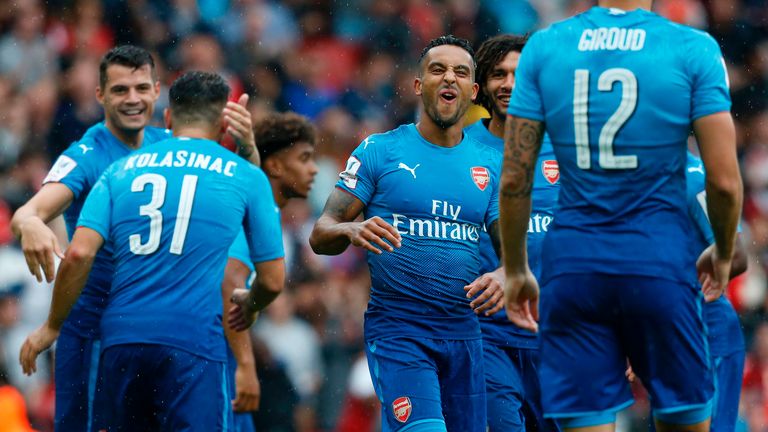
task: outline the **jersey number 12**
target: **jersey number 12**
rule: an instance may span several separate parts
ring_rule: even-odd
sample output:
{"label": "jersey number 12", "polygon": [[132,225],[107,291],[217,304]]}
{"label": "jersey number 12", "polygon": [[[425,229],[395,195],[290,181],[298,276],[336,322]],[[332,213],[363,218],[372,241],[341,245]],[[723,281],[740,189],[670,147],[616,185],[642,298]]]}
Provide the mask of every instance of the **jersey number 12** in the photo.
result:
{"label": "jersey number 12", "polygon": [[[612,91],[614,83],[619,82],[622,86],[622,97],[619,106],[600,131],[599,140],[599,166],[604,169],[635,169],[638,165],[637,156],[633,155],[615,156],[613,149],[613,145],[616,134],[633,113],[637,105],[638,91],[637,79],[631,71],[621,68],[614,68],[604,71],[598,78],[598,90],[605,92]],[[588,116],[590,71],[586,69],[575,70],[573,110],[577,164],[579,168],[587,170],[591,168],[591,157],[589,143],[589,133]]]}
{"label": "jersey number 12", "polygon": [[[147,255],[155,252],[159,247],[161,238],[163,214],[159,209],[165,203],[167,180],[163,175],[149,173],[138,176],[132,181],[131,192],[142,192],[148,184],[152,186],[152,196],[149,203],[139,207],[139,214],[150,218],[150,227],[149,236],[146,243],[142,243],[140,234],[133,234],[129,236],[129,243],[131,252],[137,255]],[[178,208],[170,249],[171,254],[181,255],[189,225],[189,221],[195,194],[198,176],[194,175],[185,175],[183,179]]]}

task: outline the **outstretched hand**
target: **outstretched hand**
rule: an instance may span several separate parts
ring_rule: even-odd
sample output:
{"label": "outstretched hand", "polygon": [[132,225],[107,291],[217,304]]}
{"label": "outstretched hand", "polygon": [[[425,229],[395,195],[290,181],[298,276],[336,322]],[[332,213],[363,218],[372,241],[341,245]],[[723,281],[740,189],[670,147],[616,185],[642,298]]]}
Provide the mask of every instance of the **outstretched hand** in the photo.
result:
{"label": "outstretched hand", "polygon": [[724,292],[728,285],[731,270],[732,258],[720,258],[716,245],[712,244],[703,251],[696,263],[699,279],[706,302],[711,302],[719,298]]}
{"label": "outstretched hand", "polygon": [[477,315],[484,313],[485,316],[490,316],[504,308],[503,278],[495,272],[489,272],[480,276],[471,283],[463,288],[467,293],[467,298],[471,298],[475,297],[469,304]]}
{"label": "outstretched hand", "polygon": [[63,260],[64,256],[56,236],[50,228],[41,220],[37,218],[32,218],[21,227],[21,247],[25,257],[30,273],[34,275],[38,282],[43,282],[43,276],[48,283],[53,282],[55,275],[55,255]]}
{"label": "outstretched hand", "polygon": [[380,254],[384,251],[391,252],[400,247],[402,239],[400,234],[394,227],[378,216],[374,216],[362,222],[354,222],[350,224],[352,228],[348,236],[351,244],[355,246],[360,247],[377,254]]}
{"label": "outstretched hand", "polygon": [[58,337],[59,331],[50,328],[47,324],[43,325],[31,333],[27,338],[23,344],[19,356],[19,361],[22,367],[24,374],[31,375],[36,372],[36,360],[40,353],[48,349]]}
{"label": "outstretched hand", "polygon": [[525,270],[521,272],[513,272],[507,271],[504,291],[507,316],[514,324],[521,328],[529,330],[533,332],[538,332],[538,310],[539,288],[538,284],[534,276],[526,266]]}

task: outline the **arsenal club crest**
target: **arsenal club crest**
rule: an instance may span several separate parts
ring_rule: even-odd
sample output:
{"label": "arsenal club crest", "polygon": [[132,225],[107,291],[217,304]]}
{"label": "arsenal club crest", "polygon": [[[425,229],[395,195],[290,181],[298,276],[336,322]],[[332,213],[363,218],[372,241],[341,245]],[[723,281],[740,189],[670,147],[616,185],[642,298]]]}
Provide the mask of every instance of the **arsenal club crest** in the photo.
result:
{"label": "arsenal club crest", "polygon": [[488,185],[490,181],[490,177],[489,172],[486,167],[471,167],[471,173],[472,179],[478,188],[482,191],[484,191]]}
{"label": "arsenal club crest", "polygon": [[547,181],[551,184],[555,185],[558,181],[560,176],[558,162],[555,160],[544,160],[541,165],[542,173]]}
{"label": "arsenal club crest", "polygon": [[410,416],[412,411],[412,407],[410,399],[407,397],[398,397],[392,404],[393,412],[395,417],[399,422],[404,423],[408,420]]}

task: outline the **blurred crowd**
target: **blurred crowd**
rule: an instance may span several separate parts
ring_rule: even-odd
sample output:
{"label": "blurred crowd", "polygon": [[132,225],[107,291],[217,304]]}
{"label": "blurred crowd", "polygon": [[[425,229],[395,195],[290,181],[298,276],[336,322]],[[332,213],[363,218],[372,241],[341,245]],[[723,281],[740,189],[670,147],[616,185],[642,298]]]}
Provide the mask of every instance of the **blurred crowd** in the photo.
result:
{"label": "blurred crowd", "polygon": [[[164,93],[156,109],[157,125],[167,100],[167,86],[184,70],[216,71],[228,79],[236,97],[244,91],[251,95],[249,107],[256,122],[268,112],[293,110],[311,118],[318,130],[317,160],[320,170],[308,202],[291,202],[282,212],[289,276],[287,290],[260,318],[253,330],[262,393],[261,408],[255,419],[259,431],[376,431],[378,406],[362,352],[362,319],[368,297],[369,281],[363,252],[352,249],[336,257],[318,257],[309,249],[307,237],[350,152],[368,135],[414,121],[418,100],[413,93],[414,64],[422,47],[433,37],[448,33],[469,39],[476,48],[485,38],[501,33],[524,34],[592,6],[591,0],[105,0],[7,0],[0,8],[0,246],[0,432],[16,418],[27,416],[37,430],[52,430],[53,402],[50,355],[34,377],[23,377],[17,363],[18,349],[25,335],[45,320],[52,288],[33,279],[9,230],[9,216],[39,188],[53,160],[90,126],[104,118],[95,97],[99,57],[112,46],[131,42],[155,53]],[[751,255],[749,271],[733,283],[728,294],[742,317],[748,348],[741,413],[743,430],[768,431],[768,301],[766,279],[768,264],[768,3],[762,0],[655,0],[655,11],[676,21],[709,31],[722,46],[730,79],[745,192],[742,235]],[[626,416],[625,430],[645,430],[641,403]],[[479,106],[467,115],[473,120],[484,114]]]}

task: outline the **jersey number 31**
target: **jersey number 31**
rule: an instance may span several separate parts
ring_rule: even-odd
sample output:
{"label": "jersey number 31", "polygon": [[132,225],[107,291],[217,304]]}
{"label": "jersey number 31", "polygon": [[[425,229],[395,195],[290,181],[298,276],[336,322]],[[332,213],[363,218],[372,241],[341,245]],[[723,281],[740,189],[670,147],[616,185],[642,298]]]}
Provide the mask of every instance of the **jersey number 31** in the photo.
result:
{"label": "jersey number 31", "polygon": [[[167,181],[165,177],[158,174],[149,173],[138,176],[134,179],[131,185],[131,192],[142,192],[148,184],[152,186],[152,197],[148,204],[139,207],[140,216],[148,216],[150,220],[150,229],[147,241],[142,243],[140,234],[133,234],[129,236],[130,251],[137,255],[147,255],[153,253],[159,248],[163,224],[163,215],[159,208],[163,206],[165,200]],[[197,175],[184,175],[170,249],[170,253],[180,255],[182,252],[187,232],[198,179]]]}

